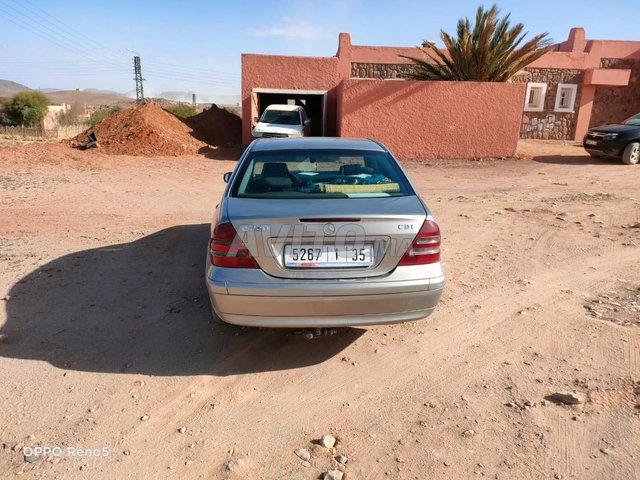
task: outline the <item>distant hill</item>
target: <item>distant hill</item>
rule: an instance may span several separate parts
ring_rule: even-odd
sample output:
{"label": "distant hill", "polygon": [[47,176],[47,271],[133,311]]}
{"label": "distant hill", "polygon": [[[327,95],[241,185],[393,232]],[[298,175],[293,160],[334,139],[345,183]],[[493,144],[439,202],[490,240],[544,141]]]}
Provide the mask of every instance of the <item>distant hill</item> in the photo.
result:
{"label": "distant hill", "polygon": [[[110,90],[87,88],[83,90],[61,90],[53,88],[43,88],[37,90],[43,93],[55,104],[71,104],[80,103],[88,105],[119,105],[132,104],[132,99],[135,100],[136,95],[134,90],[124,93],[120,93]],[[198,104],[211,104],[235,106],[240,100],[240,95],[228,95],[200,94],[196,92],[196,100]],[[145,91],[145,98],[159,98],[171,101],[192,103],[192,91],[167,91],[156,93]],[[24,85],[7,80],[0,80],[0,97],[10,97],[19,92],[32,89]]]}
{"label": "distant hill", "polygon": [[71,104],[79,103],[89,105],[106,105],[131,104],[132,100],[126,96],[116,93],[103,93],[90,89],[84,90],[67,90],[45,93],[52,103],[61,104]]}
{"label": "distant hill", "polygon": [[26,86],[12,81],[0,79],[0,97],[10,97],[14,95],[19,92],[27,90],[32,90]]}
{"label": "distant hill", "polygon": [[111,90],[97,89],[91,88],[87,88],[83,90],[84,92],[97,93],[112,95],[119,95],[128,96],[125,94],[121,94],[115,91]]}

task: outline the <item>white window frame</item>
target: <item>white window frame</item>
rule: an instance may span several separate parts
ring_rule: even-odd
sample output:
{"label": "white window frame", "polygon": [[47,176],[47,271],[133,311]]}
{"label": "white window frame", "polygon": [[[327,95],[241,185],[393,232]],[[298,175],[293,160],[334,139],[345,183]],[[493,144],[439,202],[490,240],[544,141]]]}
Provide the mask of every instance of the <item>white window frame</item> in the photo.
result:
{"label": "white window frame", "polygon": [[[525,96],[524,111],[531,112],[540,112],[544,110],[545,99],[547,90],[547,84],[543,83],[529,82],[527,85],[526,95]],[[542,90],[541,92],[539,105],[530,106],[529,101],[530,96],[532,88],[539,88]]]}
{"label": "white window frame", "polygon": [[[557,89],[555,104],[555,112],[562,112],[573,113],[577,94],[577,84],[562,84],[558,84]],[[561,97],[561,93],[563,89],[567,89],[571,90],[571,96],[570,103],[569,107],[560,107]]]}

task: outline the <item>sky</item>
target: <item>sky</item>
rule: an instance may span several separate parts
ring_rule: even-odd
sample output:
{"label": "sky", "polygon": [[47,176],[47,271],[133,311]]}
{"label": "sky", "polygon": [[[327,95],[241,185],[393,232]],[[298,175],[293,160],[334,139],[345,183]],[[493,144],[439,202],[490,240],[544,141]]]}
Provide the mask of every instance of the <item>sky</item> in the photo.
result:
{"label": "sky", "polygon": [[[339,0],[317,1],[302,0],[168,1],[106,0],[99,2],[68,0],[0,0],[0,78],[15,81],[33,88],[83,89],[92,88],[128,92],[134,89],[131,49],[141,56],[146,97],[164,91],[192,91],[202,95],[240,95],[240,53],[333,56],[336,52],[339,31],[350,32],[354,45],[413,46],[425,40],[439,40],[440,29],[454,33],[458,18],[473,16],[480,0],[417,1]],[[570,27],[583,26],[589,39],[640,40],[640,0],[546,0],[526,1],[504,0],[496,3],[505,14],[510,12],[513,23],[521,22],[531,34],[547,32],[555,42],[566,40]]]}

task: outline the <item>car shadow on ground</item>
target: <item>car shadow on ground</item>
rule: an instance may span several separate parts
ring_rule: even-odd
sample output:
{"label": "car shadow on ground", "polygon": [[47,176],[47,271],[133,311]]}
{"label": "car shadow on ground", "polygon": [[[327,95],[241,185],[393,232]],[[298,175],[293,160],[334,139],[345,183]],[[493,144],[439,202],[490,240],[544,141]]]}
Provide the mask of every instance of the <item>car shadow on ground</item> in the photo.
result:
{"label": "car shadow on ground", "polygon": [[574,165],[578,166],[583,165],[599,165],[606,166],[617,165],[624,166],[620,159],[605,157],[592,157],[589,155],[545,155],[541,156],[536,156],[532,159],[537,162],[549,164]]}
{"label": "car shadow on ground", "polygon": [[6,306],[7,322],[0,330],[6,337],[6,343],[0,346],[0,357],[45,361],[61,369],[98,372],[156,375],[229,375],[299,368],[321,363],[337,355],[366,331],[361,329],[341,329],[337,335],[309,341],[290,330],[263,330],[216,324],[212,321],[208,297],[204,283],[204,265],[210,225],[201,224],[171,227],[131,242],[77,252],[56,259],[25,276],[11,288]]}
{"label": "car shadow on ground", "polygon": [[206,146],[198,149],[198,153],[204,156],[205,158],[215,160],[224,160],[237,161],[241,156],[244,150],[243,146],[225,147],[216,147]]}

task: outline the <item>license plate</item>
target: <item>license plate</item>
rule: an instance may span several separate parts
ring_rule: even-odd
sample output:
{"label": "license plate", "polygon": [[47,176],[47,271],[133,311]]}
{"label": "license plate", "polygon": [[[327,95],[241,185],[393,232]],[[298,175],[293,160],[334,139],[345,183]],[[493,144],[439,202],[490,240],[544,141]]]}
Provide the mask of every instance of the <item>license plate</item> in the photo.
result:
{"label": "license plate", "polygon": [[595,140],[592,140],[588,139],[584,142],[588,145],[596,145],[599,143]]}
{"label": "license plate", "polygon": [[369,267],[374,263],[373,245],[340,246],[286,245],[284,252],[284,263],[286,267],[293,268],[333,268],[356,267]]}

